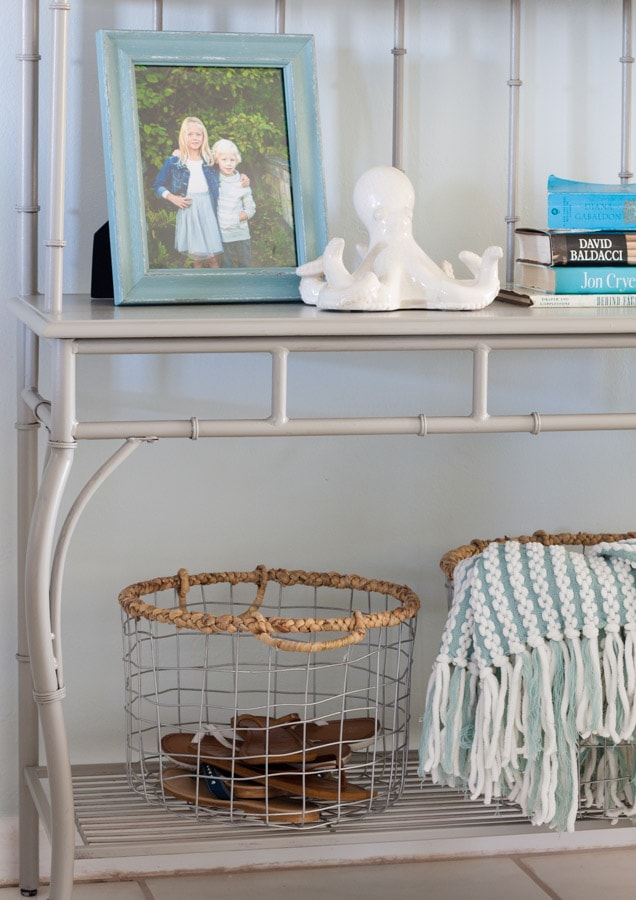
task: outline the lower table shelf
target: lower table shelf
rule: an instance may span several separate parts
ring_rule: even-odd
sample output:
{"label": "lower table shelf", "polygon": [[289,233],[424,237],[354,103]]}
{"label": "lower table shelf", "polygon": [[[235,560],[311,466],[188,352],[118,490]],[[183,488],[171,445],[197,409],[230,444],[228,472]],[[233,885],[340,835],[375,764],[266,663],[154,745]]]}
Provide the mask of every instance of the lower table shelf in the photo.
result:
{"label": "lower table shelf", "polygon": [[[533,826],[515,805],[501,802],[488,805],[466,798],[462,793],[421,781],[417,773],[417,755],[411,754],[403,796],[386,811],[315,828],[269,827],[259,824],[231,824],[221,818],[218,822],[201,822],[151,804],[128,786],[123,764],[94,765],[73,767],[73,776],[77,836],[76,859],[91,859],[173,853],[218,853],[221,869],[233,850],[260,849],[266,851],[269,864],[289,865],[300,854],[305,865],[324,860],[326,849],[331,860],[337,847],[337,859],[387,859],[429,854],[438,841],[441,855],[460,855],[462,846],[470,851],[471,839],[477,839],[476,846],[495,847],[490,843],[494,838],[511,839],[518,845],[520,838],[528,850],[534,836],[554,837],[554,832]],[[604,831],[598,842],[611,847],[613,834],[621,833],[619,844],[636,843],[636,830],[627,819],[613,825],[599,813],[586,813],[577,825],[577,832]],[[26,769],[27,781],[47,831],[50,815],[46,767]],[[559,834],[560,850],[573,836]]]}

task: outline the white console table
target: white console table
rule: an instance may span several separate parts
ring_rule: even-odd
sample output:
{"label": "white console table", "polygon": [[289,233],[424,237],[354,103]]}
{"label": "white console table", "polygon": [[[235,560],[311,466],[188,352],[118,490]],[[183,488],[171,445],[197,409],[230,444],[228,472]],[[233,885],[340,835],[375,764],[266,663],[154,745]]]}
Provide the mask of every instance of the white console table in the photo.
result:
{"label": "white console table", "polygon": [[[37,890],[37,830],[39,816],[44,818],[52,843],[52,900],[66,900],[72,893],[75,847],[73,779],[62,710],[65,693],[60,625],[61,585],[67,546],[81,512],[98,485],[143,441],[170,438],[198,439],[220,437],[403,434],[421,435],[636,429],[636,410],[543,415],[540,410],[521,410],[508,416],[489,414],[489,355],[499,350],[623,349],[636,347],[636,311],[575,309],[529,310],[496,302],[478,313],[421,311],[372,314],[327,313],[297,303],[158,308],[118,307],[83,296],[68,296],[61,315],[45,313],[42,297],[24,297],[11,300],[21,330],[21,416],[18,427],[22,473],[20,484],[20,521],[25,557],[25,576],[19,659],[28,664],[21,685],[20,760],[27,774],[21,800],[22,890],[26,895]],[[258,419],[201,419],[184,409],[183,418],[166,420],[84,421],[77,418],[78,359],[84,355],[238,353],[251,352],[271,355],[271,399],[269,416]],[[470,351],[474,362],[470,381],[471,413],[464,416],[427,415],[426,409],[414,409],[410,417],[290,417],[287,407],[288,359],[293,353],[348,352],[360,350],[379,354],[388,351]],[[58,521],[61,500],[78,445],[93,438],[117,441],[114,453],[81,491],[63,524]],[[48,805],[33,773],[38,769],[38,717],[43,731],[50,798]],[[40,341],[50,345],[50,397],[40,395],[38,363]],[[37,433],[42,424],[48,431],[46,462],[41,478],[37,474]],[[149,852],[142,836],[139,845],[127,840],[125,854]],[[31,698],[31,678],[37,709]]]}
{"label": "white console table", "polygon": [[[479,312],[408,311],[378,314],[321,312],[298,303],[196,306],[120,307],[84,296],[62,296],[65,157],[67,36],[70,0],[48,0],[52,11],[51,118],[46,150],[49,166],[49,216],[45,251],[47,296],[37,294],[37,133],[40,0],[21,0],[23,23],[20,50],[22,81],[19,271],[22,296],[9,301],[19,323],[18,462],[19,731],[21,890],[27,896],[38,890],[38,827],[42,819],[52,841],[51,900],[68,900],[72,895],[76,846],[74,780],[63,714],[64,685],[61,620],[61,585],[68,542],[92,492],[144,441],[173,438],[410,434],[427,438],[438,434],[459,434],[636,429],[636,408],[622,412],[546,413],[524,408],[509,416],[489,413],[490,355],[501,350],[619,350],[636,347],[636,309],[527,309],[496,303]],[[79,421],[76,407],[82,355],[266,353],[271,357],[270,410],[263,418],[207,419],[186,408],[179,419]],[[290,416],[287,402],[290,354],[370,352],[378,355],[378,370],[389,372],[385,351],[432,351],[472,352],[473,368],[466,384],[470,413],[466,415],[429,414],[425,408],[397,417]],[[507,221],[510,248],[515,222],[519,76],[519,0],[511,0],[510,137],[509,203]],[[63,523],[59,520],[62,499],[75,455],[83,441],[111,439],[115,450],[78,495]],[[404,24],[404,0],[395,0],[395,59],[394,162],[401,166],[401,96]],[[81,852],[115,856],[157,853],[156,845],[134,824],[119,844],[111,824],[111,840]],[[396,854],[404,855],[419,826],[416,814],[411,816],[407,830],[374,824],[373,841],[385,850],[391,840],[400,844]],[[625,0],[623,69],[625,119],[629,121],[629,64],[631,60],[631,1]],[[324,831],[311,841],[337,859],[343,837]],[[216,842],[230,854],[247,834],[232,838],[219,827]],[[269,838],[268,849],[282,845],[280,837],[262,836],[249,834],[252,851]],[[44,469],[40,472],[38,435],[44,427],[48,435]],[[276,30],[284,30],[284,0],[275,0]],[[162,1],[153,0],[153,27],[161,28]],[[47,344],[47,378],[40,379],[40,349]],[[39,760],[39,723],[45,741],[46,771]],[[180,847],[198,848],[204,838],[189,835]],[[307,858],[307,843],[302,832],[291,837]],[[351,845],[362,845],[365,836],[348,830]],[[620,178],[628,178],[626,152]]]}

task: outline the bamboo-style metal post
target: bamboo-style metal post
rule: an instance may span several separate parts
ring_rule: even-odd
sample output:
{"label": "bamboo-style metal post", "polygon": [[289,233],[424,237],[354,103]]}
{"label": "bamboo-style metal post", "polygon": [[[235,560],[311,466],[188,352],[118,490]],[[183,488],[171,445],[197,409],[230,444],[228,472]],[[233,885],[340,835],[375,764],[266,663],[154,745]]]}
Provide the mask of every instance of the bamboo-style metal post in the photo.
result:
{"label": "bamboo-style metal post", "polygon": [[632,0],[623,0],[622,17],[623,40],[621,61],[622,69],[621,127],[621,165],[619,176],[621,183],[628,183],[634,176],[630,169],[630,165],[632,98],[632,77],[634,58],[632,54]]}
{"label": "bamboo-style metal post", "polygon": [[153,11],[152,28],[156,31],[161,31],[163,28],[163,0],[153,0]]}
{"label": "bamboo-style metal post", "polygon": [[404,96],[404,56],[406,52],[404,45],[404,31],[405,11],[404,0],[395,0],[394,9],[394,45],[392,52],[394,57],[393,76],[393,136],[392,159],[394,167],[403,169],[403,118]]}
{"label": "bamboo-style metal post", "polygon": [[281,34],[285,33],[285,17],[286,5],[285,0],[276,0],[275,5],[275,33]]}
{"label": "bamboo-style metal post", "polygon": [[20,114],[19,133],[21,149],[18,155],[19,174],[18,225],[18,266],[19,290],[21,295],[34,295],[37,291],[37,266],[38,202],[38,121],[39,104],[38,75],[40,57],[39,52],[39,6],[37,2],[23,2],[22,7],[21,42],[17,58],[20,65]]}
{"label": "bamboo-style metal post", "polygon": [[508,160],[507,210],[506,219],[506,283],[510,286],[514,281],[514,254],[515,228],[518,220],[517,211],[518,172],[519,162],[519,122],[520,90],[522,83],[520,76],[520,0],[511,0],[510,8],[509,55],[509,115]]}
{"label": "bamboo-style metal post", "polygon": [[68,0],[51,0],[52,20],[51,116],[47,236],[45,242],[46,251],[45,288],[45,311],[57,315],[62,312],[62,286],[63,282],[64,218],[66,151],[68,26],[70,7]]}

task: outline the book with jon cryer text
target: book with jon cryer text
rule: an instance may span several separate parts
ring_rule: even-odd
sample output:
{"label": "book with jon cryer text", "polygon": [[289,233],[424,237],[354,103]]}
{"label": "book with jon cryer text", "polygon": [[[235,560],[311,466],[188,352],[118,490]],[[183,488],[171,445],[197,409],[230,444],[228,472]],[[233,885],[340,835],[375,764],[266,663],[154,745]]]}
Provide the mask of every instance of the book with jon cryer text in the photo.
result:
{"label": "book with jon cryer text", "polygon": [[560,293],[592,293],[607,294],[636,293],[636,268],[623,266],[591,266],[583,267],[549,266],[517,260],[515,264],[515,285],[535,290]]}

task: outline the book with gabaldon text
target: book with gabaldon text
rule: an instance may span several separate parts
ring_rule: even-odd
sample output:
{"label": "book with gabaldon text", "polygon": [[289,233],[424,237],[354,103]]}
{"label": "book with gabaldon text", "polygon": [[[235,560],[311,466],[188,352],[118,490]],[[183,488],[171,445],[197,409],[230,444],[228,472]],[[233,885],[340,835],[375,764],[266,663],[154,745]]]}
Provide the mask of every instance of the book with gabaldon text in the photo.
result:
{"label": "book with gabaldon text", "polygon": [[636,293],[636,268],[621,266],[593,266],[583,267],[549,266],[516,260],[515,265],[515,283],[520,286],[537,291],[561,293],[582,293],[605,294]]}
{"label": "book with gabaldon text", "polygon": [[553,308],[562,308],[575,307],[604,309],[636,307],[636,293],[614,294],[568,293],[539,292],[527,290],[520,286],[515,286],[514,290],[506,289],[501,289],[496,299],[504,302],[526,307]]}
{"label": "book with gabaldon text", "polygon": [[515,230],[517,245],[516,257],[523,261],[555,266],[636,265],[636,231],[565,231],[524,227],[519,227]]}
{"label": "book with gabaldon text", "polygon": [[547,182],[548,198],[548,209],[547,226],[551,229],[575,229],[636,230],[636,184],[599,184],[569,180],[550,175]]}

